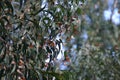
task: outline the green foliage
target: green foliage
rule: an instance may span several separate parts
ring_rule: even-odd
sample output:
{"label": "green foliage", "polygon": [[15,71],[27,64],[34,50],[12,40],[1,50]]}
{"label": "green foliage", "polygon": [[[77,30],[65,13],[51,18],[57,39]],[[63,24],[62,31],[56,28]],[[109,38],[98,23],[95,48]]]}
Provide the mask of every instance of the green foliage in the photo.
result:
{"label": "green foliage", "polygon": [[[106,2],[103,6],[103,0],[96,1],[94,0],[87,0],[87,4],[85,0],[74,0],[47,0],[43,6],[44,0],[1,0],[0,3],[0,79],[3,80],[54,80],[52,79],[59,80],[102,80],[113,79],[118,80],[120,79],[119,74],[120,76],[119,70],[120,60],[120,47],[119,43],[120,43],[119,37],[120,33],[119,31],[119,27],[115,25],[108,21],[104,21],[102,13],[106,7]],[[57,55],[62,52],[61,48],[61,44],[65,46],[68,49],[63,52],[64,56],[64,60],[57,60]],[[68,69],[66,70],[60,70],[60,65],[63,63]],[[86,32],[88,35],[88,39],[84,39],[83,34]],[[84,2],[84,4],[80,3]],[[45,60],[49,59],[49,61]]]}
{"label": "green foliage", "polygon": [[[77,5],[74,1],[70,0],[68,4],[68,0],[59,2],[60,1],[54,0],[50,1],[48,0],[46,1],[44,7],[43,5],[43,1],[39,0],[1,0],[0,3],[0,79],[5,80],[51,80],[55,77],[58,80],[65,80],[71,77],[73,75],[67,71],[63,71],[59,72],[60,71],[55,68],[56,65],[52,65],[55,63],[50,63],[55,60],[58,54],[61,50],[61,46],[62,40],[60,39],[57,40],[56,37],[61,34],[63,33],[62,29],[64,28],[65,30],[65,27],[62,28],[62,24],[64,27],[66,22],[71,22],[70,17],[74,15],[74,11],[73,13],[71,7],[73,3]],[[50,62],[45,62],[46,58],[47,59],[50,58]],[[76,11],[80,14],[80,10]],[[59,48],[55,47],[59,45]],[[57,1],[57,5],[55,2]]]}
{"label": "green foliage", "polygon": [[[106,2],[102,0],[98,1],[94,0],[90,0],[86,3],[88,4],[82,8],[81,9],[82,13],[80,17],[81,19],[81,23],[80,27],[81,29],[81,33],[79,37],[74,35],[74,39],[73,37],[72,39],[76,40],[72,43],[67,44],[70,48],[73,47],[73,43],[74,44],[78,45],[73,49],[74,51],[71,50],[69,53],[72,58],[73,65],[71,65],[72,70],[77,73],[76,74],[77,80],[98,80],[115,79],[117,80],[120,79],[120,77],[117,75],[120,75],[118,66],[120,65],[119,63],[120,59],[119,54],[120,56],[120,47],[119,42],[120,44],[119,37],[120,34],[118,30],[120,29],[119,26],[114,24],[110,21],[105,21],[103,15],[103,11],[106,10],[107,6],[107,4]],[[82,37],[82,33],[83,34],[85,30],[88,35],[88,39],[86,40],[85,41]],[[112,13],[111,16],[113,15]],[[101,6],[102,4],[103,6]],[[104,5],[103,4],[104,2]],[[77,52],[74,52],[75,51]]]}

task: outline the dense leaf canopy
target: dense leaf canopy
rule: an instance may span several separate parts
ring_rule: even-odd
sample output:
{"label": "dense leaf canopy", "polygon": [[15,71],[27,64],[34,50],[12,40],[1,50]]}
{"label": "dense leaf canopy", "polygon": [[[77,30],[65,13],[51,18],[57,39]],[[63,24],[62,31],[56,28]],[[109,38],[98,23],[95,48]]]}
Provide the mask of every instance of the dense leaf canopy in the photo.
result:
{"label": "dense leaf canopy", "polygon": [[[114,9],[119,7],[119,1],[115,0],[112,5],[112,13],[110,17],[109,21],[105,21],[103,14],[104,10],[108,8],[107,0],[98,0],[100,1],[94,0],[56,0],[1,0],[0,3],[0,79],[3,80],[108,80],[119,80],[120,78],[120,71],[119,73],[120,67],[120,34],[119,29],[120,29],[119,25],[112,24],[112,17],[114,13]],[[59,58],[58,55],[62,55]],[[120,13],[119,9],[118,13]]]}

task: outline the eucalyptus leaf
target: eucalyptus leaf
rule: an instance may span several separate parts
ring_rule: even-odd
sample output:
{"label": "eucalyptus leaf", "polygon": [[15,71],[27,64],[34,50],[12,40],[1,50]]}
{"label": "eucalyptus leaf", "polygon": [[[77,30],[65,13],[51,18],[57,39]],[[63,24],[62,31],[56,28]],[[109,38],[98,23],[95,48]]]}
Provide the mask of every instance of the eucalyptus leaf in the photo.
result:
{"label": "eucalyptus leaf", "polygon": [[16,72],[17,66],[18,65],[14,65],[12,69],[10,74],[12,74]]}
{"label": "eucalyptus leaf", "polygon": [[79,16],[81,13],[81,9],[79,8],[77,8],[76,12]]}
{"label": "eucalyptus leaf", "polygon": [[35,16],[41,12],[45,9],[46,5],[45,6],[36,12],[32,14],[31,15]]}
{"label": "eucalyptus leaf", "polygon": [[20,7],[19,8],[21,9],[23,5],[24,0],[20,0]]}
{"label": "eucalyptus leaf", "polygon": [[11,2],[10,2],[7,0],[5,0],[5,2],[8,8],[11,10],[12,14],[14,13],[14,10],[12,5]]}

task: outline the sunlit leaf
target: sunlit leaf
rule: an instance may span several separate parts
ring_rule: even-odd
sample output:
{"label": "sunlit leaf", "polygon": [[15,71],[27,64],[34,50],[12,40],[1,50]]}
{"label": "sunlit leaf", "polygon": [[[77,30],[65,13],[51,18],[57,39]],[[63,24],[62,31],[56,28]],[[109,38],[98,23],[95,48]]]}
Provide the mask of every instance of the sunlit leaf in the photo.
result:
{"label": "sunlit leaf", "polygon": [[13,68],[12,66],[11,74],[14,73],[15,73],[17,67],[18,66],[14,64]]}
{"label": "sunlit leaf", "polygon": [[77,8],[76,12],[79,16],[81,13],[81,9],[79,8]]}

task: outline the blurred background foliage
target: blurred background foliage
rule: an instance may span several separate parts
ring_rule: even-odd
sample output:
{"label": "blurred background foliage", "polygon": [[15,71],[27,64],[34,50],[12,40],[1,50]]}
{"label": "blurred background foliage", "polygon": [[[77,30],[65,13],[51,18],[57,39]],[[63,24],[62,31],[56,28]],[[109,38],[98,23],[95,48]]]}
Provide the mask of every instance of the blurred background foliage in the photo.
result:
{"label": "blurred background foliage", "polygon": [[[0,3],[0,79],[3,80],[108,80],[119,80],[120,71],[120,32],[119,28],[120,24],[114,24],[113,17],[114,11],[117,7],[118,11],[117,14],[120,14],[119,0],[113,0],[113,3],[109,6],[108,4],[110,0],[80,0],[1,0]],[[110,7],[111,11],[110,18],[107,20],[105,20],[104,11]]]}

